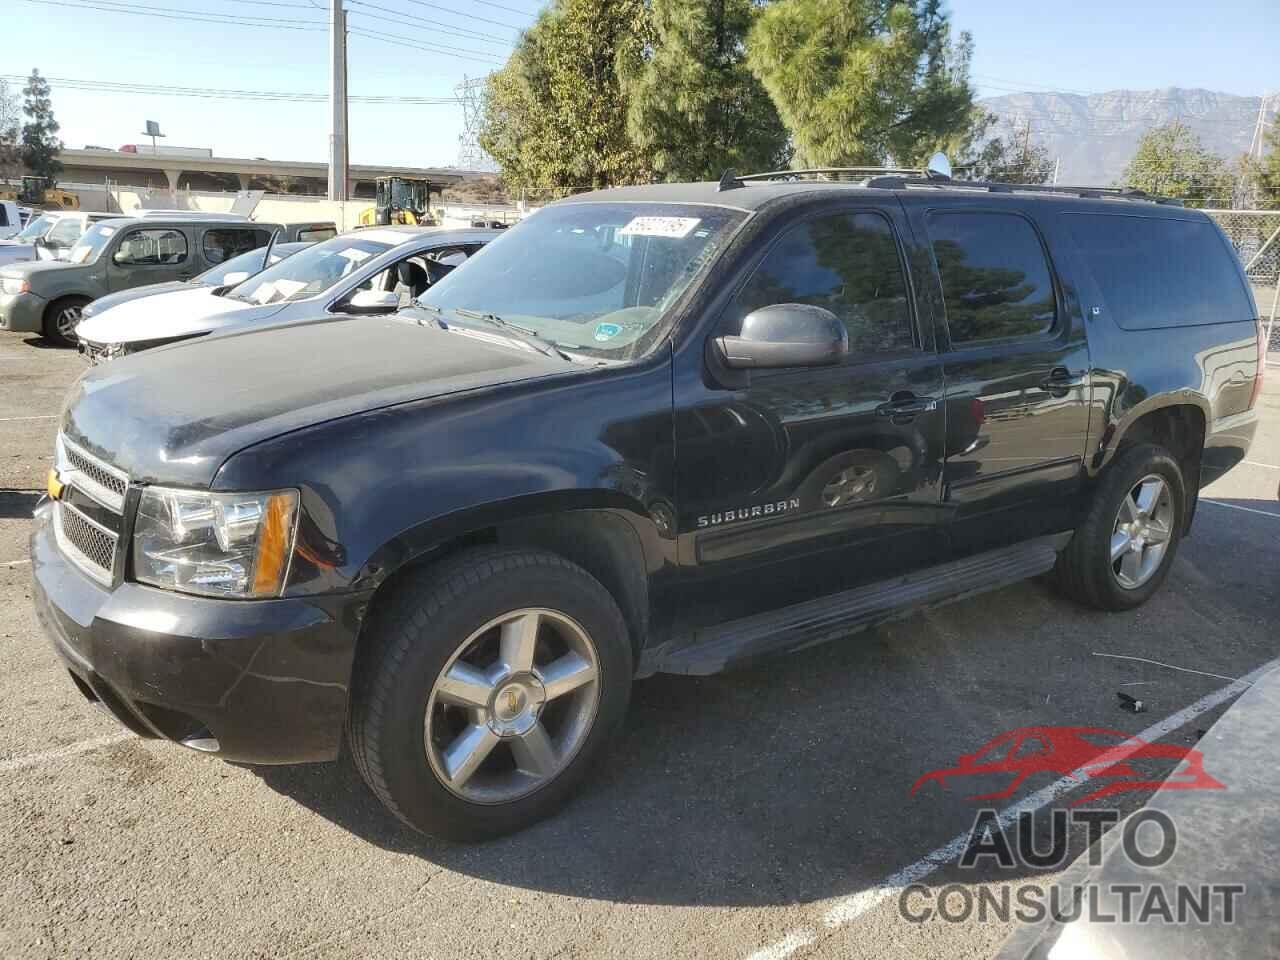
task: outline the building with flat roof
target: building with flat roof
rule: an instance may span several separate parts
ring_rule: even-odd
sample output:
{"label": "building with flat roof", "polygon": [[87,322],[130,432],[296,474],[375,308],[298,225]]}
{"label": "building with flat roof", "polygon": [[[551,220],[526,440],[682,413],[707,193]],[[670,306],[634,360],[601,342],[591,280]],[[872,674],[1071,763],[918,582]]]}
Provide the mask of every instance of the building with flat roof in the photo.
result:
{"label": "building with flat roof", "polygon": [[[114,186],[169,190],[175,196],[178,190],[217,191],[262,190],[271,193],[324,196],[327,189],[328,165],[323,162],[289,161],[175,154],[163,148],[153,155],[144,144],[133,151],[120,151],[103,148],[63,149],[60,155],[64,168],[59,180],[68,184],[100,184],[109,179]],[[472,174],[468,171],[445,168],[421,168],[351,164],[348,170],[353,199],[374,199],[374,180],[385,175],[427,179],[444,187]]]}

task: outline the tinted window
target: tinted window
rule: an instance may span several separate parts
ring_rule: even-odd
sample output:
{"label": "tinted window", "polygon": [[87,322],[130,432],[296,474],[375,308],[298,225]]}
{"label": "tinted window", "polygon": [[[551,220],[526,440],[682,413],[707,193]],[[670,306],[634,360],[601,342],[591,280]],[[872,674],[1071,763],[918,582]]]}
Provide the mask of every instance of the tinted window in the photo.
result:
{"label": "tinted window", "polygon": [[751,311],[777,303],[801,303],[820,306],[833,312],[846,326],[852,356],[914,348],[915,344],[906,284],[891,224],[878,214],[860,213],[820,217],[789,230],[771,250],[739,294],[735,311],[738,324]]}
{"label": "tinted window", "polygon": [[270,241],[270,231],[260,229],[230,228],[207,229],[203,236],[202,248],[205,259],[211,264],[216,264],[266,245]]}
{"label": "tinted window", "polygon": [[113,259],[117,264],[133,266],[179,264],[186,260],[188,248],[186,238],[182,232],[170,229],[145,229],[131,232],[122,241]]}
{"label": "tinted window", "polygon": [[940,213],[929,217],[929,232],[942,284],[947,321],[952,344],[1038,335],[1052,328],[1056,314],[1055,297],[1048,265],[1036,232],[1027,220],[1013,213]]}
{"label": "tinted window", "polygon": [[1066,218],[1072,234],[1099,287],[1107,309],[1122,328],[1137,329],[1252,320],[1255,315],[1230,253],[1214,227],[1206,222],[1100,214],[1069,214]]}

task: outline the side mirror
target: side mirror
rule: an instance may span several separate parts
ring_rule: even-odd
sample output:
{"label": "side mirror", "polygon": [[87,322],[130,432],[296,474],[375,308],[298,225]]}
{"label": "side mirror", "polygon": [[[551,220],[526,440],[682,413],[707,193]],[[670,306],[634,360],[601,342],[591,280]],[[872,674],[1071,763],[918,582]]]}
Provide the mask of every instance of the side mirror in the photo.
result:
{"label": "side mirror", "polygon": [[793,303],[785,303],[764,307],[752,312],[744,319],[740,336],[720,336],[715,342],[724,365],[734,369],[799,367],[831,365],[840,362],[848,352],[848,337],[844,325],[832,312],[817,306]]}
{"label": "side mirror", "polygon": [[340,312],[358,315],[380,314],[393,312],[399,308],[400,302],[399,295],[391,291],[369,290],[361,290],[356,293],[343,305],[339,308]]}
{"label": "side mirror", "polygon": [[250,273],[246,271],[236,271],[224,275],[222,286],[230,287],[238,284],[249,278]]}

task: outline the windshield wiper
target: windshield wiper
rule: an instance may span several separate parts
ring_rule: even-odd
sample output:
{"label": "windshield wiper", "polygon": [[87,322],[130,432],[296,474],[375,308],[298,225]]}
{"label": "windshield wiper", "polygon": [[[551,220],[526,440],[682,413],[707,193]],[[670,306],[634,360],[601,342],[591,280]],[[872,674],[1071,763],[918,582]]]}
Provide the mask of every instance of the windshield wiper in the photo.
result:
{"label": "windshield wiper", "polygon": [[453,308],[453,313],[466,318],[482,320],[515,333],[518,339],[533,346],[546,355],[559,357],[572,362],[572,358],[561,350],[555,343],[539,336],[535,331],[507,321],[495,314],[475,311],[464,308]]}
{"label": "windshield wiper", "polygon": [[[438,317],[442,312],[440,307],[434,305],[422,303],[416,300],[411,300],[409,304],[405,309],[415,309],[432,315],[429,320],[441,329],[446,329],[446,324]],[[421,326],[424,322],[424,318],[419,318],[416,322]]]}

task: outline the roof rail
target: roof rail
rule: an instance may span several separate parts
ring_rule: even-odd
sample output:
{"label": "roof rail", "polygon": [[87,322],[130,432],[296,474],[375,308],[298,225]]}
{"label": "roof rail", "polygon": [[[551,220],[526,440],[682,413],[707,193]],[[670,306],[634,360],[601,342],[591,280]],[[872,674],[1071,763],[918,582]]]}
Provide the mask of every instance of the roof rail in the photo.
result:
{"label": "roof rail", "polygon": [[865,187],[897,190],[920,187],[981,190],[992,193],[1040,193],[1092,199],[1112,199],[1147,202],[1165,205],[1183,206],[1181,200],[1156,196],[1137,189],[1100,187],[1011,183],[984,181],[944,180],[886,175],[868,178],[864,183]]}
{"label": "roof rail", "polygon": [[736,181],[767,181],[771,180],[790,181],[808,180],[825,181],[846,181],[859,182],[868,178],[886,175],[894,175],[918,177],[921,171],[915,168],[906,168],[871,166],[861,167],[837,167],[782,170],[735,176]]}

